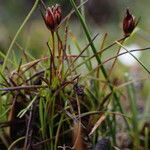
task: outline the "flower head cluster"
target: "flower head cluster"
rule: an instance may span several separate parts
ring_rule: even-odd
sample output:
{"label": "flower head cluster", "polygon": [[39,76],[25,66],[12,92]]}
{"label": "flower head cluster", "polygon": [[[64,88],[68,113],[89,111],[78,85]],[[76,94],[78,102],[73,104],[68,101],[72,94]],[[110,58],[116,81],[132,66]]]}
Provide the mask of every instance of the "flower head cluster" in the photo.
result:
{"label": "flower head cluster", "polygon": [[123,30],[126,36],[130,35],[134,29],[136,25],[135,20],[132,14],[131,15],[128,8],[126,11],[126,16],[124,17],[123,24]]}
{"label": "flower head cluster", "polygon": [[59,24],[60,24],[62,16],[61,6],[57,4],[55,6],[49,7],[47,8],[44,16],[43,17],[44,20],[47,27],[50,31],[55,31]]}

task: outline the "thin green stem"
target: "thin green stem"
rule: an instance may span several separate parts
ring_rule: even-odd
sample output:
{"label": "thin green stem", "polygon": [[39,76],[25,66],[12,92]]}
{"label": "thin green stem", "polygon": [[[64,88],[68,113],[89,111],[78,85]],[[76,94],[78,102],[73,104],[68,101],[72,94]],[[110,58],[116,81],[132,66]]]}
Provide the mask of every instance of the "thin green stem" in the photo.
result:
{"label": "thin green stem", "polygon": [[[139,138],[138,122],[138,117],[137,119],[138,115],[137,104],[136,94],[135,94],[136,92],[134,88],[133,83],[127,86],[127,90],[129,101],[130,104],[132,117],[131,116],[132,120],[131,118],[132,122],[133,132],[134,145],[134,148],[132,149],[137,150],[138,148],[140,143]],[[125,77],[126,82],[127,81],[129,80],[129,76],[127,74]]]}
{"label": "thin green stem", "polygon": [[[70,2],[75,10],[76,13],[81,23],[86,35],[89,42],[90,44],[91,42],[91,48],[93,52],[95,55],[96,61],[97,59],[98,64],[101,64],[101,60],[99,56],[95,54],[97,54],[97,51],[95,47],[93,42],[92,41],[90,34],[90,33],[86,24],[80,12],[76,6],[75,2],[73,1],[75,0],[70,0]],[[101,70],[105,78],[108,82],[109,87],[112,92],[113,92],[113,96],[117,103],[119,107],[121,113],[123,113],[123,111],[119,101],[119,99],[116,93],[114,92],[113,87],[110,80],[109,81],[107,73],[103,65],[101,66]]]}
{"label": "thin green stem", "polygon": [[2,71],[0,72],[3,72],[6,66],[6,63],[10,53],[15,42],[18,36],[21,32],[23,28],[29,19],[36,8],[38,4],[39,0],[36,0],[32,8],[28,14],[25,19],[16,33],[9,47],[5,58],[4,61],[2,68]]}
{"label": "thin green stem", "polygon": [[21,137],[14,141],[8,148],[8,150],[13,150],[14,148],[13,147],[19,142],[25,139],[25,136],[24,136],[22,137]]}
{"label": "thin green stem", "polygon": [[[85,10],[84,5],[81,6],[81,13],[85,21]],[[80,0],[80,3],[83,4],[84,3],[84,0]]]}
{"label": "thin green stem", "polygon": [[150,72],[146,66],[135,56],[126,48],[120,43],[117,41],[116,42],[116,43],[129,53],[142,67],[148,72],[149,75],[150,73]]}

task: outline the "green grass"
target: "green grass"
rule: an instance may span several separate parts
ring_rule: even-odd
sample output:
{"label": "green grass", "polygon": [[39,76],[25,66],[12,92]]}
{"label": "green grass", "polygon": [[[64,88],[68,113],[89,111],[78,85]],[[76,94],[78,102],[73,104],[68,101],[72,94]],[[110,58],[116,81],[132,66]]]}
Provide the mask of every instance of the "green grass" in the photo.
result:
{"label": "green grass", "polygon": [[[106,44],[107,34],[105,34],[101,40],[101,44],[98,48],[94,41],[99,38],[98,33],[93,37],[85,18],[85,9],[82,0],[81,4],[78,8],[74,0],[69,1],[73,9],[69,15],[63,20],[59,27],[55,32],[51,32],[46,29],[50,36],[45,43],[46,47],[46,51],[42,52],[42,48],[36,50],[42,54],[38,59],[22,46],[17,40],[18,36],[21,32],[26,23],[38,5],[39,1],[37,0],[27,16],[16,33],[12,41],[6,54],[1,52],[0,55],[4,58],[4,62],[0,69],[0,129],[0,149],[7,149],[11,150],[16,148],[50,150],[63,149],[67,148],[76,150],[93,149],[94,145],[99,144],[107,149],[120,149],[127,148],[136,150],[140,148],[149,149],[149,126],[150,117],[149,100],[148,95],[144,96],[142,91],[145,84],[144,81],[149,79],[149,70],[143,62],[134,56],[131,52],[135,50],[129,51],[125,48],[123,43],[126,40],[130,41],[130,37],[122,37],[113,41],[109,44]],[[117,58],[126,53],[131,54],[136,60],[138,66],[142,66],[138,74],[142,70],[142,77],[134,79],[129,71],[125,77],[119,75],[116,77],[114,71],[120,70]],[[81,41],[71,29],[70,16],[75,13],[79,22],[82,27],[83,37],[86,38],[86,42]],[[102,58],[105,52],[117,47],[118,52],[114,55],[110,54],[107,59]],[[20,51],[20,58],[18,58],[14,47],[16,46]],[[122,54],[118,54],[120,48],[124,48],[126,52]],[[78,49],[78,54],[74,54],[74,48]],[[145,48],[136,50],[137,51],[147,50],[150,48]],[[141,98],[145,105],[139,103]],[[140,84],[140,86],[135,85]]]}

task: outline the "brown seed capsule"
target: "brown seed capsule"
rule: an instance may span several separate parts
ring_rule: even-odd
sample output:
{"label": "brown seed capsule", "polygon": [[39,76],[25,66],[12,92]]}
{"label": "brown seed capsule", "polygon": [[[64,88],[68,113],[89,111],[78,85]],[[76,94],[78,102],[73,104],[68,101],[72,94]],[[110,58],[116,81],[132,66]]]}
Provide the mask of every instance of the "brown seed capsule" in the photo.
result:
{"label": "brown seed capsule", "polygon": [[132,14],[131,15],[128,8],[126,11],[126,15],[123,21],[123,30],[125,34],[125,36],[129,36],[132,32],[134,29],[136,25],[135,20]]}
{"label": "brown seed capsule", "polygon": [[53,11],[56,25],[58,26],[60,24],[62,17],[62,13],[60,5],[56,4]]}
{"label": "brown seed capsule", "polygon": [[47,27],[50,31],[55,31],[59,24],[60,24],[62,16],[61,8],[60,5],[56,4],[55,6],[49,7],[46,9],[45,17],[44,15],[43,18]]}

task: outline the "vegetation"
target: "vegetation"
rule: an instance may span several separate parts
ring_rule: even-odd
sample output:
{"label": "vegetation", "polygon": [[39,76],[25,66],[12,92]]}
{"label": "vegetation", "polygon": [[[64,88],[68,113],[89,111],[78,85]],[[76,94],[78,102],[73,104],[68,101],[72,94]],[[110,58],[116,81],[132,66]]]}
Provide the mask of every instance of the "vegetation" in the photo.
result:
{"label": "vegetation", "polygon": [[[129,40],[138,24],[139,20],[134,18],[129,9],[122,20],[124,34],[121,38],[111,42],[108,46],[106,43],[107,33],[101,39],[101,44],[98,48],[94,41],[99,37],[99,33],[92,37],[84,13],[84,5],[87,1],[82,1],[78,7],[74,0],[69,0],[73,9],[66,17],[62,19],[62,13],[61,6],[57,4],[53,6],[47,7],[43,1],[36,0],[33,6],[15,35],[6,54],[0,52],[3,61],[0,68],[0,145],[0,149],[6,149],[10,150],[17,149],[31,150],[29,149],[42,150],[70,149],[81,150],[92,149],[97,150],[120,149],[143,149],[148,150],[150,147],[149,143],[150,139],[150,121],[149,106],[150,102],[148,97],[144,98],[144,104],[138,105],[139,95],[142,91],[144,81],[149,78],[150,72],[149,68],[138,58],[132,54],[133,51],[140,51],[149,50],[149,47],[138,49],[129,50],[124,46],[125,40]],[[31,53],[24,49],[17,40],[21,32],[38,5],[41,4],[41,14],[50,36],[48,41],[44,41],[47,47],[46,53],[37,59]],[[118,65],[117,57],[128,53],[136,60],[141,71],[143,71],[144,76],[136,79],[129,73],[124,74],[124,76],[114,76],[113,72]],[[70,27],[70,19],[75,13],[82,27],[83,37],[88,41],[80,46],[78,38]],[[117,49],[115,56],[109,55],[108,59],[102,60],[103,54],[111,48]],[[20,58],[18,62],[18,56],[13,50],[13,46],[20,50]],[[74,54],[74,47],[78,50],[79,54]],[[122,48],[126,52],[119,53]],[[43,49],[37,49],[40,53]],[[105,64],[109,63],[109,67]]]}

